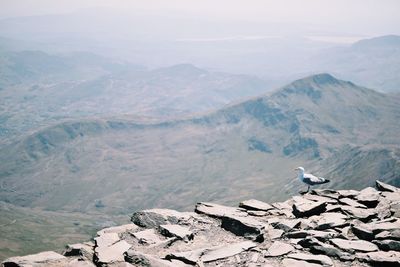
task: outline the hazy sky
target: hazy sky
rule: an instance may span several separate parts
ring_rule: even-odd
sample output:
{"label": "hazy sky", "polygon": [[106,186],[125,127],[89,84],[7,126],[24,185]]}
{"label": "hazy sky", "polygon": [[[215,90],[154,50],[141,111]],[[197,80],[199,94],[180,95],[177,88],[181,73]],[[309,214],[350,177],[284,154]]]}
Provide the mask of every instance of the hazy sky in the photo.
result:
{"label": "hazy sky", "polygon": [[103,7],[111,8],[116,11],[127,12],[135,10],[147,10],[174,14],[178,12],[195,16],[207,17],[232,20],[242,20],[266,22],[279,22],[299,24],[316,24],[327,28],[332,27],[345,30],[350,34],[378,35],[391,33],[400,35],[400,0],[394,0],[195,0],[89,0],[0,0],[0,17],[26,16],[33,15],[63,13],[70,12],[80,9]]}

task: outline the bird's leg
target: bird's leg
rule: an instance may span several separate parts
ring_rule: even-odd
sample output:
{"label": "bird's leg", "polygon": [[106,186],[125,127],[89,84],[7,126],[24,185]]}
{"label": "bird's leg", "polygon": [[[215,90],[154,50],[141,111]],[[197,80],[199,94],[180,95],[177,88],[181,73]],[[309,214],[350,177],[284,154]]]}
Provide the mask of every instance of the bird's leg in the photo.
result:
{"label": "bird's leg", "polygon": [[308,186],[308,188],[306,192],[307,194],[309,192],[310,188],[310,186]]}

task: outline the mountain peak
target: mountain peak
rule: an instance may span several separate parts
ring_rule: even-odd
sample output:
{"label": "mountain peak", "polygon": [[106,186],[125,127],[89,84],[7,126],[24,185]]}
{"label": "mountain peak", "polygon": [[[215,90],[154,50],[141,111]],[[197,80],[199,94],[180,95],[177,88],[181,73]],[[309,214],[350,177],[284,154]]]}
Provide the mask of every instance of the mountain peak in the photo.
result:
{"label": "mountain peak", "polygon": [[305,78],[300,80],[295,81],[295,82],[300,81],[311,82],[319,85],[336,84],[340,83],[340,80],[337,79],[330,74],[328,73],[319,73]]}

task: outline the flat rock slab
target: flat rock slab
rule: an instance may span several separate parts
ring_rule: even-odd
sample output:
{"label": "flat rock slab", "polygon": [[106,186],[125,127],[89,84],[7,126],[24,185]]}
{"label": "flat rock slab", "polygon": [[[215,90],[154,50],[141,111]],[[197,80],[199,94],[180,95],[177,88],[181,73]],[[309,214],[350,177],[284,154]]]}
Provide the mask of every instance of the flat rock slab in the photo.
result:
{"label": "flat rock slab", "polygon": [[75,259],[73,260],[68,262],[68,264],[63,266],[64,265],[59,266],[71,267],[96,267],[96,265],[91,261],[85,260]]}
{"label": "flat rock slab", "polygon": [[319,264],[325,266],[333,266],[333,262],[328,256],[322,255],[317,255],[302,253],[293,253],[295,254],[290,254],[286,257],[293,259],[301,261],[305,261],[311,263]]}
{"label": "flat rock slab", "polygon": [[282,266],[287,267],[320,267],[322,266],[321,264],[311,263],[306,261],[291,259],[287,259],[287,258],[282,260]]}
{"label": "flat rock slab", "polygon": [[380,249],[384,251],[391,251],[389,250],[396,251],[400,251],[400,241],[387,239],[388,240],[376,240],[372,242],[377,245],[379,248]]}
{"label": "flat rock slab", "polygon": [[112,245],[120,240],[119,235],[116,233],[105,233],[101,235],[95,238],[94,238],[96,246],[97,247],[107,247]]}
{"label": "flat rock slab", "polygon": [[189,214],[168,209],[151,209],[147,210],[136,212],[132,215],[131,220],[136,225],[147,228],[156,228],[161,225],[168,224],[177,224],[181,221],[187,220],[191,217]]}
{"label": "flat rock slab", "polygon": [[331,243],[342,250],[351,252],[353,251],[366,252],[370,252],[377,251],[378,247],[374,244],[370,242],[363,240],[348,240],[336,238],[330,240]]}
{"label": "flat rock slab", "polygon": [[268,248],[267,253],[265,256],[275,257],[285,255],[293,251],[294,249],[295,248],[291,245],[280,241],[276,241]]}
{"label": "flat rock slab", "polygon": [[337,227],[342,227],[346,225],[346,222],[347,216],[343,215],[344,214],[338,213],[327,212],[320,215],[320,219],[315,223],[317,224],[316,229],[319,230],[331,229]]}
{"label": "flat rock slab", "polygon": [[399,192],[399,189],[396,187],[382,182],[378,180],[376,180],[376,186],[379,191],[394,192]]}
{"label": "flat rock slab", "polygon": [[324,202],[302,202],[298,203],[294,203],[292,209],[293,207],[293,213],[297,218],[302,217],[309,217],[314,215],[318,215],[326,211],[326,205],[328,205]]}
{"label": "flat rock slab", "polygon": [[175,225],[171,224],[169,225],[160,225],[159,229],[161,234],[167,237],[176,237],[180,239],[188,241],[188,240],[192,240],[194,237],[193,232],[190,231],[187,227],[183,227],[179,225]]}
{"label": "flat rock slab", "polygon": [[134,265],[130,265],[132,266],[143,266],[164,267],[172,267],[189,266],[184,263],[180,261],[175,260],[171,261],[160,259],[151,255],[150,255],[136,251],[136,250],[131,249],[124,253],[125,259],[126,261]]}
{"label": "flat rock slab", "polygon": [[342,198],[352,198],[354,199],[359,193],[359,191],[355,190],[338,190],[337,192],[339,195],[339,199]]}
{"label": "flat rock slab", "polygon": [[358,208],[367,208],[367,206],[365,206],[365,205],[358,202],[350,198],[340,198],[339,201],[340,204],[342,204]]}
{"label": "flat rock slab", "polygon": [[113,233],[122,234],[122,233],[136,230],[139,228],[138,226],[132,223],[133,224],[126,224],[124,225],[111,227],[105,228],[97,232],[98,237],[99,236],[106,233]]}
{"label": "flat rock slab", "polygon": [[375,189],[371,187],[368,187],[364,189],[360,191],[360,192],[356,197],[357,201],[361,203],[370,208],[375,208],[379,201],[380,196],[379,192]]}
{"label": "flat rock slab", "polygon": [[130,249],[131,245],[126,242],[125,240],[122,240],[110,246],[106,247],[101,247],[95,248],[95,261],[99,264],[106,264],[118,262],[124,262],[124,253],[128,250]]}
{"label": "flat rock slab", "polygon": [[252,199],[251,200],[247,200],[240,203],[239,206],[239,207],[244,208],[248,210],[269,211],[267,210],[275,209],[269,204],[258,200]]}
{"label": "flat rock slab", "polygon": [[376,266],[400,266],[400,252],[392,251],[387,252],[381,251],[377,251],[379,252],[359,253],[357,254],[357,258],[361,261],[371,263],[375,265]]}
{"label": "flat rock slab", "polygon": [[215,247],[199,249],[191,251],[173,253],[166,256],[166,259],[170,260],[171,259],[177,259],[182,261],[185,263],[194,265],[199,262],[203,262],[205,263],[215,261],[221,259],[228,258],[257,246],[257,243],[250,241],[245,241],[243,242]]}
{"label": "flat rock slab", "polygon": [[94,244],[92,243],[86,243],[82,244],[78,243],[80,244],[73,244],[67,245],[66,249],[63,253],[64,256],[78,256],[86,258],[87,260],[91,260],[93,259],[94,249]]}
{"label": "flat rock slab", "polygon": [[36,254],[19,257],[13,257],[9,258],[2,262],[2,264],[6,267],[13,267],[18,266],[22,267],[51,266],[55,266],[56,264],[64,261],[64,265],[65,263],[66,257],[52,251],[45,251],[47,252],[43,252]]}
{"label": "flat rock slab", "polygon": [[250,217],[229,216],[225,216],[221,218],[221,226],[222,228],[235,234],[235,235],[247,237],[256,238],[260,235],[262,234],[262,230],[264,229],[265,225],[265,224],[255,219]]}
{"label": "flat rock slab", "polygon": [[203,203],[197,203],[195,208],[195,212],[202,214],[205,214],[211,217],[220,218],[221,218],[225,216],[240,216],[245,217],[247,216],[247,212],[243,209],[232,207],[225,206],[211,203],[201,202]]}
{"label": "flat rock slab", "polygon": [[360,220],[366,222],[377,216],[376,210],[374,209],[368,209],[358,208],[350,206],[342,206],[341,209],[344,213],[352,217]]}
{"label": "flat rock slab", "polygon": [[147,229],[139,232],[131,233],[137,240],[138,238],[139,243],[144,244],[150,245],[155,244],[162,242],[162,240],[157,233],[155,229]]}

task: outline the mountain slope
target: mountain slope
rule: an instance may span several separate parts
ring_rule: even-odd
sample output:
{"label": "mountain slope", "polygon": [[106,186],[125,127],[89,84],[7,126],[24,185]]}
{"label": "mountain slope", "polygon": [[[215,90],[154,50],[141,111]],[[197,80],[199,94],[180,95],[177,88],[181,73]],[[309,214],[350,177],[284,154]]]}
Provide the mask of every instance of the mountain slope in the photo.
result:
{"label": "mountain slope", "polygon": [[[297,191],[289,182],[294,176],[291,166],[303,165],[317,169],[332,156],[332,168],[341,166],[347,158],[338,155],[350,147],[377,147],[391,152],[380,154],[382,164],[399,158],[389,156],[399,151],[399,129],[400,107],[398,99],[336,79],[328,74],[320,74],[297,81],[270,94],[230,106],[203,116],[161,123],[135,123],[127,119],[96,119],[77,122],[66,122],[38,131],[3,149],[0,158],[2,165],[0,176],[2,185],[1,200],[24,206],[34,206],[54,210],[61,209],[83,211],[97,209],[106,212],[118,213],[152,206],[184,208],[199,200],[217,200],[229,203],[243,197],[255,196],[268,201],[281,199],[285,194],[292,194]],[[372,166],[384,179],[399,179],[399,173],[388,166]],[[353,181],[341,180],[333,185],[344,187],[360,187]],[[320,169],[320,174],[336,174],[342,174],[341,170]],[[362,173],[361,168],[350,171],[347,166],[345,171],[354,176]],[[372,157],[360,157],[365,167]],[[368,177],[363,182],[371,182],[377,177]]]}

